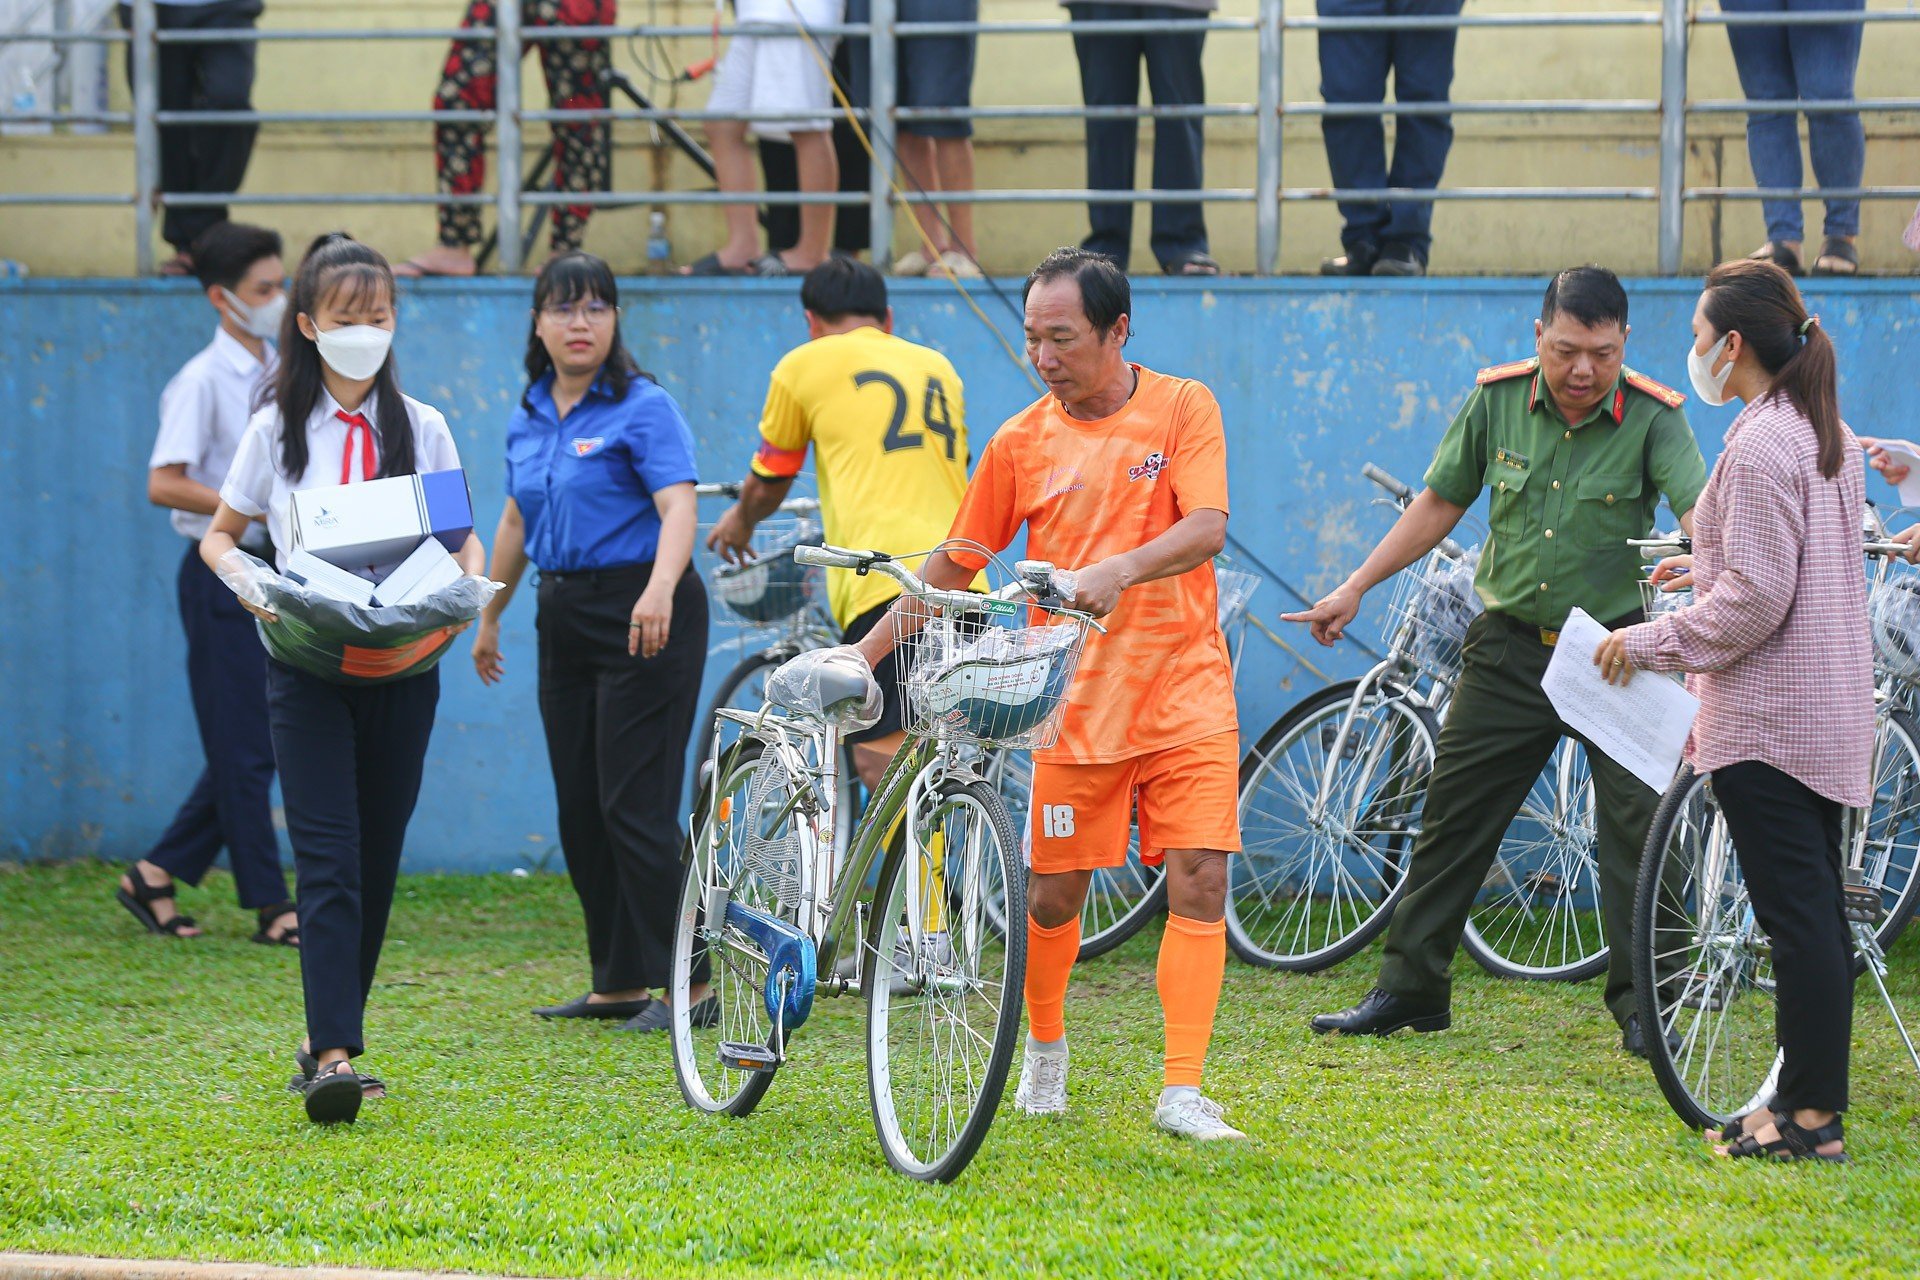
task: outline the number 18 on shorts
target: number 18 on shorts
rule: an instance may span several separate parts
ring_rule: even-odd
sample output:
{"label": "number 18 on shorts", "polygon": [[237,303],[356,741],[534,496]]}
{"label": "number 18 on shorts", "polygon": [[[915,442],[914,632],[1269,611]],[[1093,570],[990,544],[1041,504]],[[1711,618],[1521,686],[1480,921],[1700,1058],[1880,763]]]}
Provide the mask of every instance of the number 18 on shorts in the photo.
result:
{"label": "number 18 on shorts", "polygon": [[1167,849],[1206,849],[1234,852],[1241,848],[1237,815],[1238,732],[1231,731],[1117,762],[1089,764],[1040,760],[1035,761],[1030,818],[1031,870],[1040,875],[1120,866],[1126,860],[1130,825],[1138,815],[1142,861],[1157,865]]}

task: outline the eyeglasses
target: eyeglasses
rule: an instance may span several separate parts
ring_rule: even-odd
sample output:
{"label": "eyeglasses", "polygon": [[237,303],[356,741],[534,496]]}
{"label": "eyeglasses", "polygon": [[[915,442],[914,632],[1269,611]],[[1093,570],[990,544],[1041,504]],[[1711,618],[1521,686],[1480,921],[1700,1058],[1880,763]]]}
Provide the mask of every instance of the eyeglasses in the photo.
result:
{"label": "eyeglasses", "polygon": [[541,314],[549,321],[566,324],[583,315],[590,324],[597,325],[610,323],[618,313],[618,308],[599,299],[580,303],[549,304],[541,308]]}

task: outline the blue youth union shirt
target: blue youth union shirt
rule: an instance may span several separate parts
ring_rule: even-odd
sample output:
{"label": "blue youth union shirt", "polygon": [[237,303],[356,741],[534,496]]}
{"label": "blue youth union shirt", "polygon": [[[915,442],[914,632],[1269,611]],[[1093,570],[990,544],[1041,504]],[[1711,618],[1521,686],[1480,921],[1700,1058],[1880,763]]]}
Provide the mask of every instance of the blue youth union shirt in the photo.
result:
{"label": "blue youth union shirt", "polygon": [[669,486],[696,481],[693,438],[680,408],[666,391],[648,379],[635,377],[623,398],[616,400],[606,379],[600,378],[562,422],[555,408],[551,372],[532,388],[510,422],[507,439],[507,489],[524,518],[526,555],[540,570],[572,572],[652,562],[657,553],[661,523],[651,495]]}

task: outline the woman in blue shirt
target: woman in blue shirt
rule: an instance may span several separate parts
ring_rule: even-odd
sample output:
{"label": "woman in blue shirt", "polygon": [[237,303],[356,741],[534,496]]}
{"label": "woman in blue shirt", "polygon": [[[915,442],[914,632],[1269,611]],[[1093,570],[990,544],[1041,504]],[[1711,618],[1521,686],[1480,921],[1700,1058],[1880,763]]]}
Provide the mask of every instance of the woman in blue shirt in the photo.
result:
{"label": "woman in blue shirt", "polygon": [[544,1017],[620,1019],[625,1030],[662,1031],[669,1024],[666,1002],[651,993],[667,988],[683,838],[678,819],[685,757],[706,659],[708,616],[704,586],[690,567],[696,520],[692,431],[672,398],[637,366],[621,341],[616,281],[606,262],[578,251],[552,259],[537,279],[526,363],[529,383],[508,429],[506,502],[491,563],[491,576],[506,584],[482,614],[472,656],[481,679],[491,685],[501,679],[500,619],[529,562],[538,567],[538,697],[557,794],[560,840],[585,919],[592,978],[591,992],[572,1001],[534,1011]]}

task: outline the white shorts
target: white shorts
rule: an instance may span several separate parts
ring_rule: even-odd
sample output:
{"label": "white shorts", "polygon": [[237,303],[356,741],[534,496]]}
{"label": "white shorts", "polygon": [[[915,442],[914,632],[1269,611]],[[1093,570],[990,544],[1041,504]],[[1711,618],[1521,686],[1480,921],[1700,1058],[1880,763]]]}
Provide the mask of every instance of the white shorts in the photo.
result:
{"label": "white shorts", "polygon": [[[831,130],[834,104],[828,67],[839,37],[760,37],[735,35],[714,71],[715,83],[706,109],[732,112],[771,111],[820,111],[819,119],[783,120],[750,123],[749,130],[758,137],[786,140],[792,132]],[[750,0],[740,0],[736,7],[738,23],[763,22],[814,26],[840,24],[844,13],[844,0],[791,0]]]}

